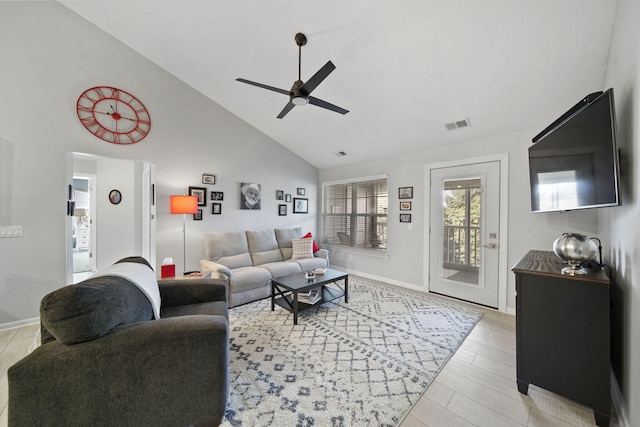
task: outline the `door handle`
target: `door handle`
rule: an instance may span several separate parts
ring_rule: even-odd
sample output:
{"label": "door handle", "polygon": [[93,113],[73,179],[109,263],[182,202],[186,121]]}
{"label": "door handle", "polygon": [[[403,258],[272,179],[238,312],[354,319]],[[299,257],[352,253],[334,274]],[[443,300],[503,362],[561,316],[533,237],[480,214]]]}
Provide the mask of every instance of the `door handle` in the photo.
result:
{"label": "door handle", "polygon": [[496,249],[498,245],[495,243],[488,243],[490,244],[482,245],[482,246],[486,248],[495,249]]}

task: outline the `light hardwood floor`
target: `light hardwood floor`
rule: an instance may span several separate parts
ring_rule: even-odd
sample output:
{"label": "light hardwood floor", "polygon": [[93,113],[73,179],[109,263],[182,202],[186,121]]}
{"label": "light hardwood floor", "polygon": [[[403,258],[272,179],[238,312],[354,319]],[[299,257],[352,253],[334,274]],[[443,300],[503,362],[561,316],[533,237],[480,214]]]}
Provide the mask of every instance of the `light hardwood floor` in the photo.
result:
{"label": "light hardwood floor", "polygon": [[[485,309],[485,315],[402,423],[400,427],[475,427],[524,426],[535,427],[594,426],[595,422],[592,411],[550,392],[531,385],[527,396],[518,393],[516,384],[515,327],[514,316]],[[38,329],[37,324],[16,329],[0,331],[0,427],[7,427],[7,368],[27,354]],[[619,427],[614,413],[610,427]]]}

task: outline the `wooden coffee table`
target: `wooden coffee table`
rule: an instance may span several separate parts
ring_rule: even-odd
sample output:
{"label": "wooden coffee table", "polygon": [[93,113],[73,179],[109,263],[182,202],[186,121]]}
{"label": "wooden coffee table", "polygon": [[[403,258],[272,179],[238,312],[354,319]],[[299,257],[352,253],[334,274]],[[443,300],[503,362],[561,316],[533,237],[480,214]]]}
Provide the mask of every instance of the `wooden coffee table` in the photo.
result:
{"label": "wooden coffee table", "polygon": [[[294,315],[294,325],[297,325],[298,315],[299,311],[319,305],[339,298],[344,296],[345,303],[348,303],[348,274],[343,272],[331,269],[327,269],[323,275],[316,275],[314,279],[309,280],[305,278],[305,273],[302,272],[271,279],[271,310],[274,311],[276,304],[293,313]],[[309,304],[299,301],[299,294],[307,293],[314,288],[321,288],[321,297],[319,301],[313,304]],[[344,280],[343,288],[336,282]],[[333,283],[336,286],[326,286]]]}

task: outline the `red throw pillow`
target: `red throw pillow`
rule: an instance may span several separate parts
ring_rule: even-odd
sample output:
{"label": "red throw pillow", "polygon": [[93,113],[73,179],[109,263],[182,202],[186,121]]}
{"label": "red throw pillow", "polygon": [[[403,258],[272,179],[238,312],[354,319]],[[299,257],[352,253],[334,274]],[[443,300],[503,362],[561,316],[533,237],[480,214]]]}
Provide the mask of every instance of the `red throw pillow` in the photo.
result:
{"label": "red throw pillow", "polygon": [[[315,240],[313,240],[312,247],[313,252],[315,252],[319,250],[321,248],[316,244]],[[309,232],[304,236],[301,238],[313,238],[312,234],[313,233]]]}

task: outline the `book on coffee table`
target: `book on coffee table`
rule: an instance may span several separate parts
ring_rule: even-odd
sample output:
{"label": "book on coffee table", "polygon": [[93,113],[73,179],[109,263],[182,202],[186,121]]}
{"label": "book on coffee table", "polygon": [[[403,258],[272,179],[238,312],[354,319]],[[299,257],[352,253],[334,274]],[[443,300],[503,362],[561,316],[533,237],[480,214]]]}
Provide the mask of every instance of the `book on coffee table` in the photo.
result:
{"label": "book on coffee table", "polygon": [[315,268],[313,271],[315,275],[324,275],[327,269],[328,268],[324,268],[318,267],[319,268]]}
{"label": "book on coffee table", "polygon": [[321,295],[319,289],[313,289],[306,293],[298,293],[298,301],[301,302],[308,304],[314,304],[321,300]]}

